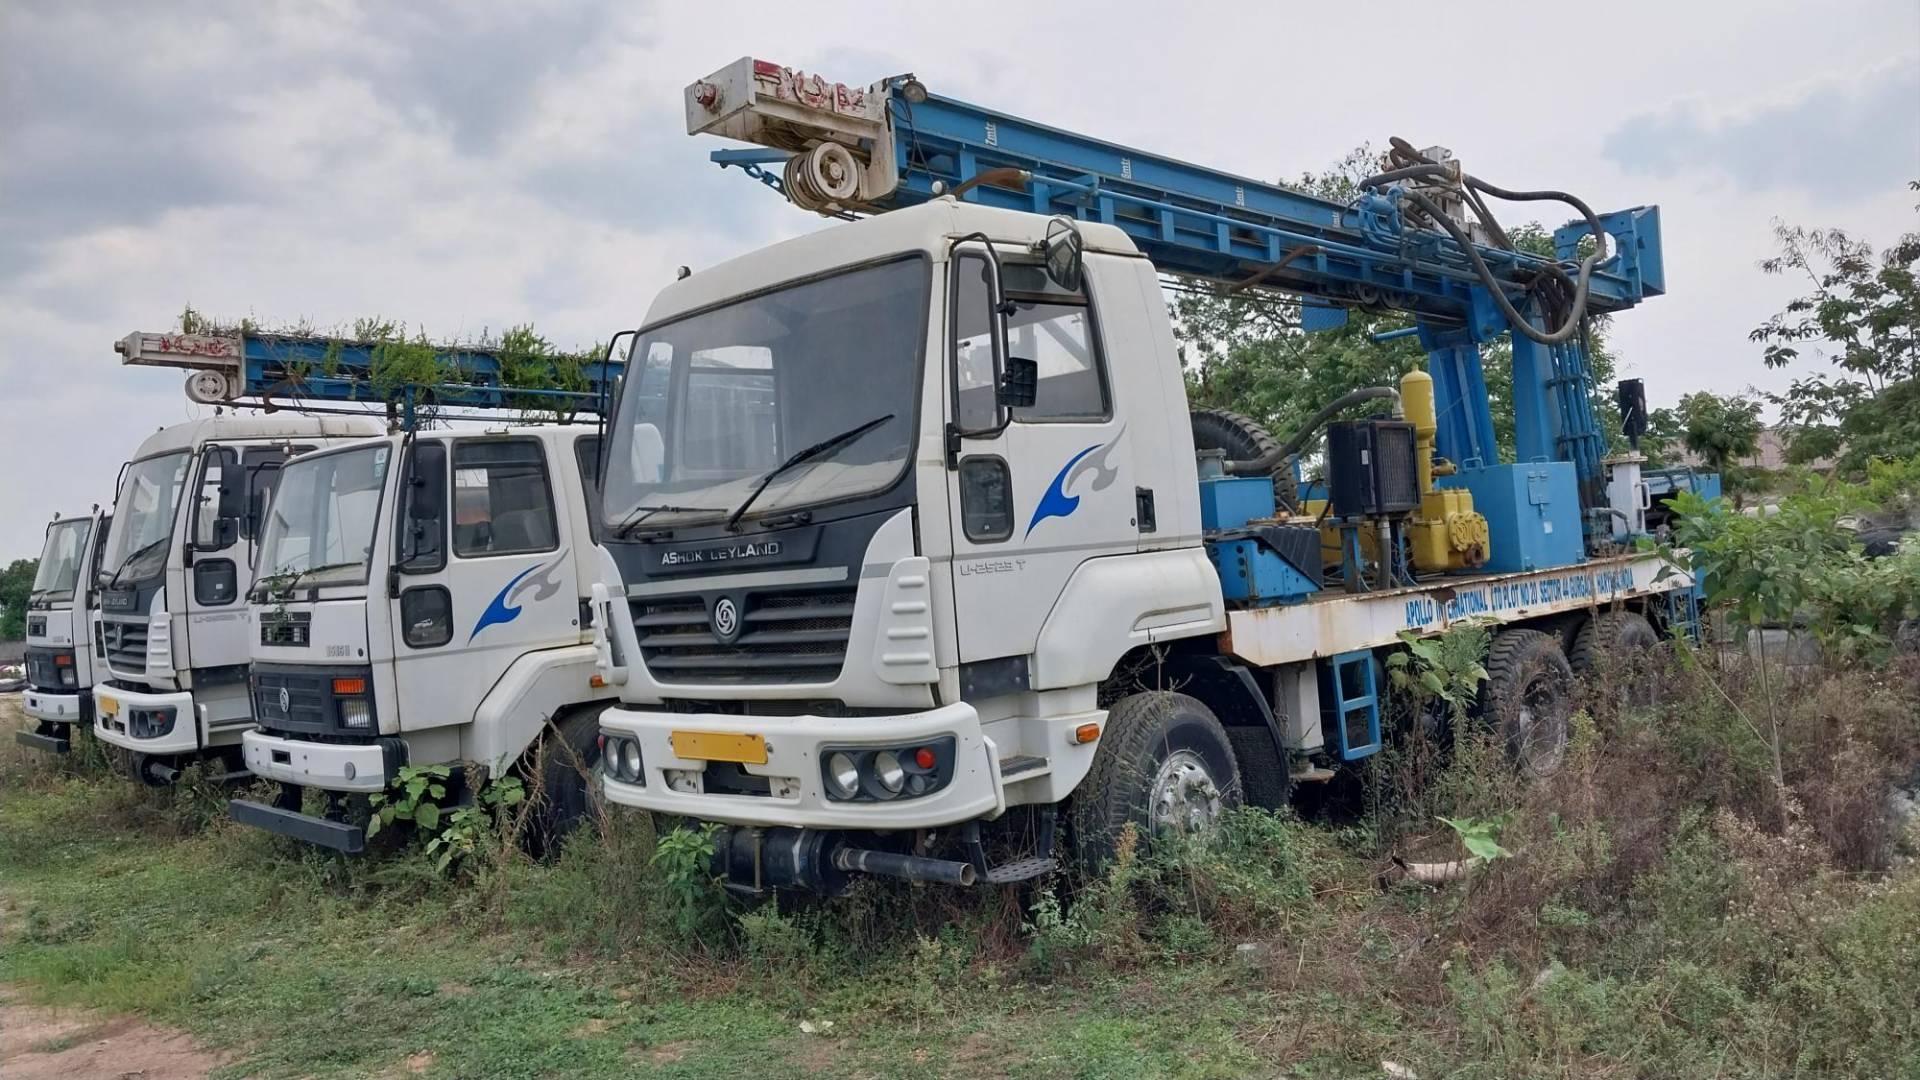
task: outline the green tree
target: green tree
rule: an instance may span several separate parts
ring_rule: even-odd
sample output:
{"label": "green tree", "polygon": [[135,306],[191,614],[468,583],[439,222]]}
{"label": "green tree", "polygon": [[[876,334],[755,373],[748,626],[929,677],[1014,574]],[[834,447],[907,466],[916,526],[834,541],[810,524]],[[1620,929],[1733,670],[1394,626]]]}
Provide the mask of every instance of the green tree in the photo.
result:
{"label": "green tree", "polygon": [[1739,494],[1749,486],[1754,478],[1738,461],[1757,452],[1762,426],[1760,419],[1761,402],[1746,395],[1716,395],[1706,390],[1685,395],[1672,413],[1677,422],[1682,445],[1699,459],[1707,469],[1721,474],[1723,489],[1739,503]]}
{"label": "green tree", "polygon": [[[1759,264],[1767,274],[1804,277],[1811,289],[1751,332],[1749,339],[1763,346],[1763,362],[1780,369],[1804,358],[1826,359],[1832,370],[1796,378],[1786,391],[1772,397],[1790,431],[1789,460],[1800,463],[1837,456],[1841,470],[1857,476],[1871,460],[1908,457],[1920,451],[1920,290],[1915,281],[1920,264],[1920,231],[1906,233],[1880,254],[1868,243],[1840,229],[1807,229],[1775,221],[1776,254]],[[1920,192],[1920,180],[1908,187]]]}
{"label": "green tree", "polygon": [[[1170,311],[1180,338],[1189,399],[1195,407],[1229,409],[1250,415],[1283,439],[1297,430],[1313,412],[1348,390],[1363,386],[1395,384],[1406,372],[1425,365],[1425,352],[1412,336],[1375,342],[1375,335],[1413,327],[1413,319],[1402,312],[1350,309],[1348,324],[1336,330],[1309,333],[1301,330],[1298,300],[1213,286],[1177,285]],[[1504,459],[1513,459],[1511,347],[1505,339],[1483,349],[1483,369],[1498,443]],[[1328,200],[1347,201],[1357,194],[1359,181],[1378,170],[1377,155],[1362,145],[1324,174],[1306,174],[1287,186]],[[1606,319],[1595,319],[1592,336],[1593,407],[1610,439],[1618,428],[1617,409],[1607,391],[1616,366],[1605,342]],[[1507,229],[1515,247],[1537,254],[1553,255],[1552,234],[1534,223]]]}
{"label": "green tree", "polygon": [[0,640],[19,640],[25,637],[25,613],[38,563],[38,559],[17,559],[0,572]]}

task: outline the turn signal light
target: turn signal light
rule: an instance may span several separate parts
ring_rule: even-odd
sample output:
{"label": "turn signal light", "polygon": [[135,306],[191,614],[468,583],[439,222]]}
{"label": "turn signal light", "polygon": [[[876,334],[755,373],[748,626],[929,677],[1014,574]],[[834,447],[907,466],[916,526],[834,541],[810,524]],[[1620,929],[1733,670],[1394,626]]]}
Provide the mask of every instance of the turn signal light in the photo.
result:
{"label": "turn signal light", "polygon": [[56,665],[62,667],[68,667],[73,665],[73,656],[70,654],[59,654],[54,657]]}
{"label": "turn signal light", "polygon": [[1087,723],[1079,726],[1074,730],[1073,737],[1074,744],[1085,744],[1095,741],[1100,735],[1100,726],[1096,723]]}
{"label": "turn signal light", "polygon": [[590,677],[589,683],[592,688],[597,689],[604,688],[606,684],[604,678],[597,674]]}
{"label": "turn signal light", "polygon": [[346,695],[363,694],[366,690],[366,679],[355,677],[353,678],[336,678],[332,680],[332,689],[335,695]]}

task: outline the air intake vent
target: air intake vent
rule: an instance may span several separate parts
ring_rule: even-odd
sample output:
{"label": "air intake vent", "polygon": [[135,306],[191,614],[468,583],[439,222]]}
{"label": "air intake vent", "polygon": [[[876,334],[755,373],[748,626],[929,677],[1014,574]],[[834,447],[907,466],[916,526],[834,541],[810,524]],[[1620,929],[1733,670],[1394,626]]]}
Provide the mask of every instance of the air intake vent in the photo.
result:
{"label": "air intake vent", "polygon": [[661,683],[722,684],[783,684],[834,682],[844,664],[855,601],[853,589],[826,591],[781,590],[724,595],[738,605],[739,633],[729,644],[715,630],[712,609],[723,597],[691,595],[633,600],[632,611],[644,664]]}
{"label": "air intake vent", "polygon": [[110,668],[116,672],[144,676],[147,664],[148,623],[144,620],[126,621],[103,618],[100,626],[105,657]]}

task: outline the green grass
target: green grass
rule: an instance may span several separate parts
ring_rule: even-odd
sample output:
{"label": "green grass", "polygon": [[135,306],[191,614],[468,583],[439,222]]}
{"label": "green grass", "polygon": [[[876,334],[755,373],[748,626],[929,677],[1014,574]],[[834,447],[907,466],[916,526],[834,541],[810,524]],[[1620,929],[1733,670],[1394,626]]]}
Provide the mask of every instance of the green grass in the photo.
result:
{"label": "green grass", "polygon": [[[1765,778],[1718,736],[1675,742],[1664,729],[1723,699],[1682,672],[1664,714],[1602,718],[1552,783],[1523,789],[1477,753],[1461,753],[1427,803],[1374,796],[1362,818],[1340,829],[1249,812],[1213,842],[1139,854],[1063,908],[1023,909],[1009,897],[865,884],[835,904],[747,912],[710,903],[680,911],[656,866],[652,823],[631,814],[547,865],[496,857],[449,881],[411,849],[349,861],[240,828],[209,812],[205,792],[152,792],[106,772],[0,750],[0,979],[29,999],[140,1015],[227,1054],[226,1076],[1095,1077],[1377,1076],[1388,1059],[1431,1077],[1685,1077],[1920,1076],[1920,870],[1847,866],[1838,851],[1878,850],[1832,820],[1883,798],[1895,768],[1870,783],[1821,771],[1838,750],[1914,760],[1916,691],[1895,679],[1856,674],[1805,696],[1791,796],[1827,808],[1779,826]],[[1453,842],[1432,812],[1517,815],[1502,843],[1519,853],[1462,884],[1431,892],[1377,887],[1387,852]],[[1379,765],[1382,792],[1410,760],[1395,754]]]}

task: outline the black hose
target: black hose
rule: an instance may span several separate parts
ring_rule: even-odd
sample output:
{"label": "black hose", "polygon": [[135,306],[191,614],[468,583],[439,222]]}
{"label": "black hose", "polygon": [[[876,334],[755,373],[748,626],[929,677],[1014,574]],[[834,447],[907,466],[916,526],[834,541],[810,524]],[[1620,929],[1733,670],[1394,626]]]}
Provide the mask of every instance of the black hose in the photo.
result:
{"label": "black hose", "polygon": [[[1466,254],[1478,276],[1515,331],[1540,344],[1553,345],[1565,342],[1579,332],[1588,294],[1590,273],[1603,253],[1603,244],[1580,262],[1566,319],[1556,328],[1546,331],[1537,330],[1505,295],[1504,288],[1483,259],[1469,236],[1430,199],[1421,192],[1408,190],[1402,194],[1441,226]],[[1565,273],[1557,267],[1549,267],[1550,272]]]}
{"label": "black hose", "polygon": [[1223,469],[1228,475],[1239,476],[1265,475],[1271,473],[1309,441],[1325,422],[1343,410],[1366,401],[1392,397],[1398,410],[1400,393],[1394,387],[1376,386],[1357,389],[1341,396],[1314,414],[1295,435],[1275,448],[1256,458],[1224,462]]}

